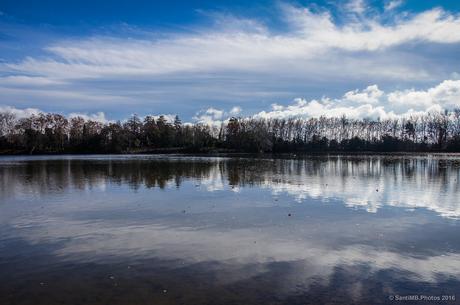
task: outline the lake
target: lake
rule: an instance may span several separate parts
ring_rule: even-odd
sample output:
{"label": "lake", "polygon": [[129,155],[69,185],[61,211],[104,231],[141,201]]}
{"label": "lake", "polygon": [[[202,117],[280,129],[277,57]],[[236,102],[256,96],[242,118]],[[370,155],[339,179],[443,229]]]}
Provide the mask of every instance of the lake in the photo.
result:
{"label": "lake", "polygon": [[161,156],[132,155],[126,156],[95,156],[0,157],[0,304],[95,304],[418,304],[460,304],[460,155],[328,156],[312,156],[293,159]]}

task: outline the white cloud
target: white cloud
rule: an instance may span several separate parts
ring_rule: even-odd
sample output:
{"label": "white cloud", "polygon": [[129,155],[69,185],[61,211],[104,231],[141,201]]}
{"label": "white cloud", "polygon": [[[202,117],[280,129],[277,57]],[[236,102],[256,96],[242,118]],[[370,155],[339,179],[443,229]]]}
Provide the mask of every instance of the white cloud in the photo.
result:
{"label": "white cloud", "polygon": [[376,85],[372,85],[361,91],[357,90],[347,92],[344,96],[344,100],[358,103],[367,104],[365,103],[372,104],[376,104],[378,103],[380,98],[383,94],[383,91],[379,90],[378,86]]}
{"label": "white cloud", "polygon": [[446,80],[437,86],[429,89],[425,91],[421,90],[418,91],[413,89],[401,91],[396,91],[388,94],[388,100],[390,105],[398,109],[404,109],[425,110],[433,106],[439,106],[439,108],[451,108],[460,107],[460,80]]}
{"label": "white cloud", "polygon": [[238,106],[234,106],[228,112],[223,110],[218,109],[211,107],[204,111],[200,111],[196,113],[195,117],[193,117],[196,123],[205,124],[211,126],[219,126],[223,123],[229,120],[230,117],[240,114],[242,110],[242,108]]}
{"label": "white cloud", "polygon": [[0,112],[4,112],[11,113],[15,115],[15,117],[19,119],[28,117],[32,115],[36,115],[43,112],[41,110],[34,108],[30,108],[20,109],[10,106],[0,106]]}
{"label": "white cloud", "polygon": [[394,117],[394,112],[387,113],[382,106],[375,107],[372,105],[368,104],[353,106],[340,106],[340,100],[331,100],[327,99],[307,101],[299,98],[300,99],[295,99],[294,104],[286,106],[275,105],[272,111],[262,111],[253,116],[256,118],[277,118],[281,119],[294,118],[304,118],[325,116],[328,117],[339,117],[345,115],[350,118],[377,118]]}
{"label": "white cloud", "polygon": [[70,113],[68,116],[69,118],[80,117],[86,120],[89,120],[99,122],[104,124],[107,123],[111,122],[111,121],[107,119],[104,112],[99,112],[91,114],[85,113]]}
{"label": "white cloud", "polygon": [[214,119],[221,119],[224,113],[224,111],[213,108],[208,108],[205,113],[208,115],[209,115]]}
{"label": "white cloud", "polygon": [[385,11],[390,11],[395,9],[401,6],[404,2],[403,0],[392,0],[388,2],[387,2],[384,7]]}
{"label": "white cloud", "polygon": [[215,126],[219,125],[223,122],[222,119],[224,114],[223,110],[216,109],[211,107],[204,111],[199,111],[193,119],[197,122],[195,123],[205,124],[211,126]]}
{"label": "white cloud", "polygon": [[386,94],[375,85],[369,86],[362,91],[356,90],[345,93],[343,97],[338,99],[332,99],[324,97],[320,100],[313,100],[309,101],[299,98],[294,100],[293,104],[286,106],[274,104],[271,111],[261,111],[254,116],[257,118],[282,118],[299,117],[303,118],[324,116],[331,117],[339,117],[343,115],[352,118],[393,118],[399,116],[408,116],[414,114],[456,108],[460,107],[460,80],[447,80],[434,87],[427,90],[414,90],[394,91]]}
{"label": "white cloud", "polygon": [[44,77],[40,77],[20,76],[8,76],[6,77],[0,77],[0,83],[4,85],[15,85],[22,86],[26,85],[33,86],[38,86],[55,85],[62,84],[65,82]]}
{"label": "white cloud", "polygon": [[[444,43],[460,43],[460,18],[437,8],[406,18],[399,18],[391,25],[381,23],[376,19],[369,18],[359,23],[351,21],[341,26],[336,25],[329,12],[314,13],[309,9],[282,5],[283,21],[291,26],[288,33],[275,33],[260,25],[255,32],[250,26],[236,26],[231,31],[232,23],[226,29],[218,28],[198,31],[194,34],[176,34],[165,38],[140,40],[105,37],[95,37],[84,40],[65,41],[59,42],[46,48],[50,55],[47,59],[28,57],[19,63],[3,63],[3,70],[18,73],[25,73],[60,79],[94,78],[111,76],[156,75],[168,73],[233,70],[252,71],[266,70],[270,65],[280,61],[287,67],[303,66],[308,62],[314,62],[317,57],[323,58],[328,56],[328,52],[338,49],[349,51],[372,51],[385,49],[413,41]],[[350,5],[354,11],[361,12],[365,6],[363,1],[351,1]],[[236,25],[241,24],[241,20],[233,19]]]}
{"label": "white cloud", "polygon": [[335,25],[330,13],[315,14],[307,9],[301,9],[289,7],[287,12],[290,16],[295,18],[292,22],[302,34],[300,40],[308,38],[309,40],[305,46],[315,49],[315,46],[324,50],[324,48],[337,48],[352,51],[373,51],[387,48],[413,41],[420,41],[442,43],[452,43],[460,41],[460,18],[450,14],[438,8],[423,12],[411,18],[398,20],[394,25],[385,25],[379,22],[375,19],[369,19],[356,23],[345,24],[342,28]]}
{"label": "white cloud", "polygon": [[366,11],[367,6],[365,1],[363,0],[351,0],[345,5],[346,9],[353,13],[362,14]]}
{"label": "white cloud", "polygon": [[229,113],[232,115],[237,115],[241,113],[242,109],[241,107],[237,106],[236,106],[232,108]]}
{"label": "white cloud", "polygon": [[[41,113],[46,113],[40,109],[34,108],[28,108],[22,109],[10,106],[0,106],[0,112],[6,112],[11,113],[15,115],[16,119],[19,119],[29,117],[33,115],[37,115]],[[99,122],[104,123],[113,122],[108,120],[103,112],[98,112],[96,113],[71,113],[67,115],[68,118],[81,117],[86,120],[90,120]]]}

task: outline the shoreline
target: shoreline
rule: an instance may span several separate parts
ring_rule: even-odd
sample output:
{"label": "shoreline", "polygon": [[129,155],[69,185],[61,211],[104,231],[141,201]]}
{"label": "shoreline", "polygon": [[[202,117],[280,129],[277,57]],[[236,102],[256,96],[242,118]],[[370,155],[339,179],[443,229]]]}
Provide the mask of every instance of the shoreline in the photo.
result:
{"label": "shoreline", "polygon": [[416,152],[408,152],[400,151],[396,152],[380,151],[362,151],[358,152],[354,151],[347,152],[341,151],[319,152],[295,152],[273,153],[261,153],[239,152],[211,151],[209,152],[192,152],[164,151],[146,152],[141,152],[118,153],[104,152],[79,153],[77,152],[61,153],[36,153],[32,154],[22,153],[0,153],[0,157],[10,157],[59,156],[141,156],[178,156],[191,157],[195,156],[200,157],[242,157],[265,158],[269,157],[276,158],[283,158],[287,157],[294,158],[298,158],[308,156],[427,156],[431,155],[454,156],[460,157],[460,152],[440,152],[436,151]]}

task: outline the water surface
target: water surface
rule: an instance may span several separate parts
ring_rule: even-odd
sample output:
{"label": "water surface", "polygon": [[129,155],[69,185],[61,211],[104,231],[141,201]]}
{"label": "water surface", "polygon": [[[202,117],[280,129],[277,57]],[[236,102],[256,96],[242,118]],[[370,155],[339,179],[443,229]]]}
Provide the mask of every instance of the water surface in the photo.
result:
{"label": "water surface", "polygon": [[439,302],[407,301],[411,304],[458,304],[460,295],[460,157],[455,155],[425,155],[421,156],[344,156],[308,157],[297,159],[270,159],[155,156],[96,156],[0,157],[0,304],[330,304],[402,304],[396,298],[415,295],[446,297]]}

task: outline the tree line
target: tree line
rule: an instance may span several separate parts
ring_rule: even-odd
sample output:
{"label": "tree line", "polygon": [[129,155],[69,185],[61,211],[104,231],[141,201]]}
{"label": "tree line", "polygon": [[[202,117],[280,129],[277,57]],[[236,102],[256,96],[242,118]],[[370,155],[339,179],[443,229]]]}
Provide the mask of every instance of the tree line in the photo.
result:
{"label": "tree line", "polygon": [[6,154],[25,153],[125,153],[148,152],[207,152],[211,151],[234,152],[263,152],[270,153],[303,152],[400,151],[414,152],[429,151],[437,151],[460,152],[460,108],[452,111],[435,112],[403,118],[385,119],[353,119],[345,117],[323,117],[305,119],[293,118],[287,119],[239,118],[233,117],[218,126],[202,124],[183,124],[177,115],[173,121],[169,121],[163,116],[156,117],[150,115],[141,119],[137,114],[124,121],[103,123],[77,116],[70,118],[55,113],[41,113],[20,119],[10,112],[0,112],[0,153]]}

